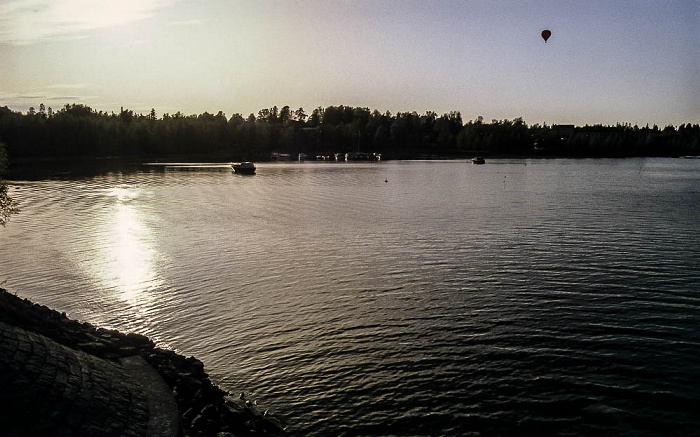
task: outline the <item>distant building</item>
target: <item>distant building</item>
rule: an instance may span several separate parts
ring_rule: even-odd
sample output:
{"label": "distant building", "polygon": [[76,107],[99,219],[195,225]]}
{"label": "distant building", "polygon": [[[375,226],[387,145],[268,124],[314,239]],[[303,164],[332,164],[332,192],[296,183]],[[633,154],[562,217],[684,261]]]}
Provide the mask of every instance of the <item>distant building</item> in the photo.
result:
{"label": "distant building", "polygon": [[276,161],[291,161],[293,158],[291,154],[287,153],[283,153],[273,152],[270,157],[271,160]]}

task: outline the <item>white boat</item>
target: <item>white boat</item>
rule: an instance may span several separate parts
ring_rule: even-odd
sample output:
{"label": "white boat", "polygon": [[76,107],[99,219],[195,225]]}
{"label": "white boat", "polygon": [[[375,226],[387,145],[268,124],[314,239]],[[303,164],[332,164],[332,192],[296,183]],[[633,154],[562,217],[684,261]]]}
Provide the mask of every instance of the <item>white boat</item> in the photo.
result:
{"label": "white boat", "polygon": [[475,157],[471,159],[471,162],[474,164],[485,164],[485,161],[483,157]]}
{"label": "white boat", "polygon": [[242,162],[237,164],[233,164],[232,167],[234,172],[238,174],[255,174],[256,170],[254,163],[247,161],[246,162]]}
{"label": "white boat", "polygon": [[347,161],[381,161],[381,154],[375,153],[353,152],[344,154],[344,159],[347,163]]}

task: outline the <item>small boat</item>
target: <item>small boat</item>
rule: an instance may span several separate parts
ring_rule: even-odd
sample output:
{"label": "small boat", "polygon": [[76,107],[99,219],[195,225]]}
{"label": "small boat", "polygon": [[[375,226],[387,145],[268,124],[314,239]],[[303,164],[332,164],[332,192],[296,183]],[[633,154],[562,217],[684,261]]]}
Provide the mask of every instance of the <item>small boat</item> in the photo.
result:
{"label": "small boat", "polygon": [[475,157],[471,159],[471,162],[474,164],[485,164],[485,161],[483,157]]}
{"label": "small boat", "polygon": [[246,174],[250,175],[255,174],[256,170],[256,169],[255,165],[251,162],[247,161],[246,162],[242,162],[237,164],[233,164],[232,167],[234,172],[238,174]]}
{"label": "small boat", "polygon": [[344,155],[344,159],[346,162],[351,161],[381,161],[381,154],[377,153],[351,152]]}

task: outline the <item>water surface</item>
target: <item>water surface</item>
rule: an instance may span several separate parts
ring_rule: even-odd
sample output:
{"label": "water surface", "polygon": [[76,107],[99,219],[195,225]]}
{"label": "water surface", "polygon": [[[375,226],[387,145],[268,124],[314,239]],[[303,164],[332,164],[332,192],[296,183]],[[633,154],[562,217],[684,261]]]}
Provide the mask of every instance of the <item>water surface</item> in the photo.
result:
{"label": "water surface", "polygon": [[257,176],[245,177],[218,166],[188,170],[148,167],[93,176],[62,175],[12,182],[11,193],[22,209],[0,233],[0,281],[6,289],[90,323],[147,334],[161,345],[202,359],[211,378],[231,392],[245,391],[265,407],[287,418],[291,435],[625,435],[694,434],[700,427],[700,218],[700,161],[677,159],[590,160],[490,160],[481,167],[461,161],[420,161],[342,164],[316,163],[259,164]]}

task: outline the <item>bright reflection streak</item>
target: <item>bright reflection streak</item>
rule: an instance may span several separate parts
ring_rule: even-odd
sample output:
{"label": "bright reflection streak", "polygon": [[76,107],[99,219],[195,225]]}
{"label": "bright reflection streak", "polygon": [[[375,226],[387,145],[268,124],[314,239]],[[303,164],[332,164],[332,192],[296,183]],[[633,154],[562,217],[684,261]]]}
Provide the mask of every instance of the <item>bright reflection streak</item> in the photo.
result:
{"label": "bright reflection streak", "polygon": [[104,234],[104,239],[99,246],[102,252],[102,261],[97,273],[104,286],[118,291],[121,299],[134,303],[150,299],[146,291],[151,290],[160,285],[161,281],[156,272],[155,265],[156,252],[153,248],[151,243],[153,239],[150,231],[142,219],[142,213],[138,208],[138,190],[126,188],[115,188],[108,193],[116,198],[114,206],[105,222],[106,228]]}

